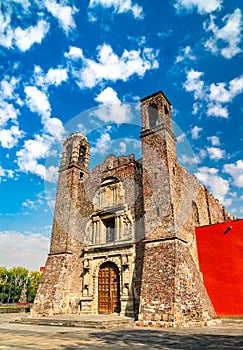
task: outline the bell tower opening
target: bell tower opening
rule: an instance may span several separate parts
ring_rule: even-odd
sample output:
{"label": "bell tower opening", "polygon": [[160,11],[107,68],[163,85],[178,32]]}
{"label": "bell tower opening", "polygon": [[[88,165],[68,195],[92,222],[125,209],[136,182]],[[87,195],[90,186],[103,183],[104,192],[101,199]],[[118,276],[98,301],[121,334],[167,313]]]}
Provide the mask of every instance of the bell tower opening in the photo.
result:
{"label": "bell tower opening", "polygon": [[88,173],[89,169],[90,146],[89,144],[86,137],[80,133],[78,132],[73,132],[67,139],[64,143],[63,147],[63,151],[61,164],[60,169],[61,171],[65,170],[69,168],[75,167]]}
{"label": "bell tower opening", "polygon": [[68,144],[66,150],[66,156],[68,164],[70,161],[71,163],[72,155],[72,144]]}
{"label": "bell tower opening", "polygon": [[82,145],[81,144],[79,151],[79,158],[78,160],[81,165],[84,161],[86,152],[86,148]]}
{"label": "bell tower opening", "polygon": [[150,128],[154,128],[154,127],[158,126],[159,122],[158,113],[159,115],[158,110],[158,106],[155,104],[151,104],[150,106],[149,104],[148,110],[149,120],[149,124]]}

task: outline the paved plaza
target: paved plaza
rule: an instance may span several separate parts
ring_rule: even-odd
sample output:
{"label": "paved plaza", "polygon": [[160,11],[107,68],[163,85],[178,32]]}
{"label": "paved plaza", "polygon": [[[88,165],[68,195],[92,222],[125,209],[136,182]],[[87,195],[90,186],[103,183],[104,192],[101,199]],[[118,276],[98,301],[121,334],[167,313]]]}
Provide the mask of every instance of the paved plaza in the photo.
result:
{"label": "paved plaza", "polygon": [[134,328],[114,329],[108,330],[79,328],[75,327],[51,326],[44,326],[28,324],[23,324],[9,323],[15,319],[24,315],[11,314],[5,315],[0,314],[0,350],[14,349],[18,350],[27,349],[33,350],[38,349],[44,350],[57,349],[67,350],[84,349],[90,350],[97,349],[111,349],[115,350],[128,349],[161,349],[165,350],[184,349],[188,350],[207,349],[230,349],[234,350],[239,349],[243,349],[243,320],[225,320],[219,325],[211,327],[193,328],[159,329]]}

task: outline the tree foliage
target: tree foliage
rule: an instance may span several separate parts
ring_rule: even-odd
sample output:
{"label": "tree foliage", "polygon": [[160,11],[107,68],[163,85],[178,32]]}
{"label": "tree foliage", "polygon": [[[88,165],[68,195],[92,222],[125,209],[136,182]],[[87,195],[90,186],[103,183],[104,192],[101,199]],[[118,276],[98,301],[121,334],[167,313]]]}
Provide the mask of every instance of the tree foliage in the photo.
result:
{"label": "tree foliage", "polygon": [[5,304],[5,303],[28,302],[33,303],[41,278],[41,273],[37,271],[32,271],[20,266],[16,266],[18,267],[13,267],[9,269],[5,267],[0,267],[0,303]]}

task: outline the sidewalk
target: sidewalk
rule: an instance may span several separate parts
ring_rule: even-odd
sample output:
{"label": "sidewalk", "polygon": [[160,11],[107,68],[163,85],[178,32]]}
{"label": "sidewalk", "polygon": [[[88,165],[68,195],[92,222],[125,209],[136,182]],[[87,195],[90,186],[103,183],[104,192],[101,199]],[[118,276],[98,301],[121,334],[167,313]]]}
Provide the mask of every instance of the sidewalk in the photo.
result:
{"label": "sidewalk", "polygon": [[87,350],[100,349],[104,350],[141,349],[151,349],[174,350],[178,349],[193,350],[230,349],[234,350],[243,349],[243,320],[223,320],[222,324],[213,327],[191,328],[165,329],[129,328],[108,330],[110,329],[87,329],[74,327],[54,326],[42,326],[30,324],[17,324],[9,322],[19,317],[27,315],[17,315],[9,314],[4,316],[0,315],[0,350],[12,349],[21,350],[25,349],[38,350],[69,350],[82,349]]}

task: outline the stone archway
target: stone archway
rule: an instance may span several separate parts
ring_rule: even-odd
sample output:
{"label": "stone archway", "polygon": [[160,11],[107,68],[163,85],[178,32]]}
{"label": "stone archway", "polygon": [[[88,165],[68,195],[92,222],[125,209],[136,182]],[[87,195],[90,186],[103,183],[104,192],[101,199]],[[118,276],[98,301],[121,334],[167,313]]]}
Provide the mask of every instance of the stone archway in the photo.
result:
{"label": "stone archway", "polygon": [[98,313],[101,314],[115,314],[113,313],[120,314],[120,276],[118,266],[114,263],[109,261],[104,263],[100,267],[98,277]]}

